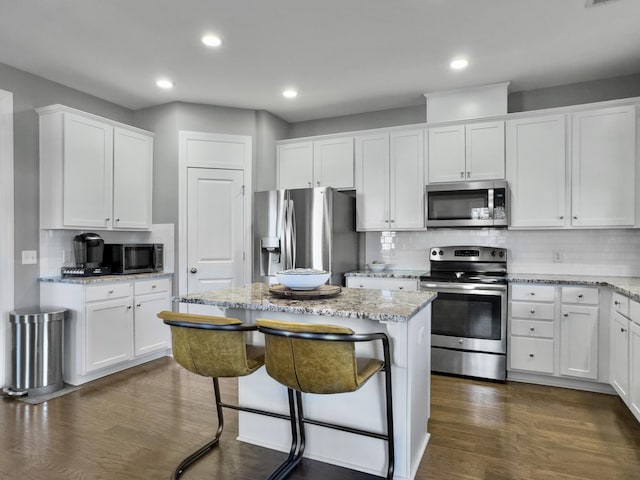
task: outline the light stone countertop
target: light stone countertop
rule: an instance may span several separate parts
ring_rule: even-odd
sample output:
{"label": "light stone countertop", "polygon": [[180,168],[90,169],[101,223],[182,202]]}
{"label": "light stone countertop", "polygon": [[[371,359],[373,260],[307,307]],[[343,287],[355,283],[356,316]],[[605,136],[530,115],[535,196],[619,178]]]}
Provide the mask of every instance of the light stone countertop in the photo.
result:
{"label": "light stone countertop", "polygon": [[167,272],[153,272],[151,273],[128,274],[120,275],[104,275],[84,277],[64,277],[60,276],[42,277],[38,278],[39,282],[67,283],[89,285],[89,284],[110,283],[123,282],[159,278],[172,278],[173,273]]}
{"label": "light stone countertop", "polygon": [[364,269],[362,270],[353,271],[345,273],[345,277],[362,277],[385,278],[404,278],[417,279],[421,276],[427,274],[428,272],[424,270],[394,270],[390,269],[379,272],[374,272],[368,269]]}
{"label": "light stone countertop", "polygon": [[361,318],[386,322],[403,322],[408,320],[430,304],[437,297],[437,293],[429,291],[415,292],[344,288],[336,297],[310,300],[297,300],[277,298],[269,294],[269,285],[261,283],[254,283],[243,287],[219,290],[179,297],[175,297],[174,301],[196,304],[211,305],[223,308],[278,312],[307,315],[319,315],[328,317]]}

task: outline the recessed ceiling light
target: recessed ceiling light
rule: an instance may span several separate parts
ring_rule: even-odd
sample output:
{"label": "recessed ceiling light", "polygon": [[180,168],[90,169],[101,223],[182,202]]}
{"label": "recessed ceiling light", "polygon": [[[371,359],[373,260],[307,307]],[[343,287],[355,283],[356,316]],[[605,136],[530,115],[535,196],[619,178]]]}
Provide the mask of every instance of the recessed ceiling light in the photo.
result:
{"label": "recessed ceiling light", "polygon": [[210,47],[217,47],[221,45],[222,44],[222,40],[217,35],[211,34],[206,34],[208,35],[204,35],[201,39],[202,43]]}
{"label": "recessed ceiling light", "polygon": [[293,98],[297,97],[298,93],[295,89],[287,89],[283,91],[282,94],[285,98],[293,99]]}
{"label": "recessed ceiling light", "polygon": [[165,89],[169,89],[173,88],[174,84],[173,82],[167,79],[161,79],[157,81],[156,84],[159,88]]}
{"label": "recessed ceiling light", "polygon": [[467,59],[463,58],[457,58],[450,62],[450,67],[455,70],[460,70],[464,69],[468,66],[469,62]]}

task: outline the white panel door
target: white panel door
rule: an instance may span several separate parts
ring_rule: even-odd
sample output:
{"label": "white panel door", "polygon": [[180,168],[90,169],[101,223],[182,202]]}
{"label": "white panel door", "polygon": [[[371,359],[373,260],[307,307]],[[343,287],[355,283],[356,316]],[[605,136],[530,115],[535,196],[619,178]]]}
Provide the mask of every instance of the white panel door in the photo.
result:
{"label": "white panel door", "polygon": [[454,125],[452,126],[428,128],[428,175],[429,183],[448,182],[464,181],[466,173],[465,160],[465,125]]}
{"label": "white panel door", "polygon": [[277,151],[278,189],[284,189],[307,188],[313,186],[313,142],[304,142],[278,145]]}
{"label": "white panel door", "polygon": [[404,131],[395,131],[390,134],[390,157],[389,180],[390,186],[389,229],[394,230],[416,230],[423,229],[425,225],[424,200],[425,185],[424,172],[424,131],[419,129]]}
{"label": "white panel door", "polygon": [[574,113],[572,117],[573,124],[572,149],[572,225],[577,226],[633,226],[635,221],[636,147],[636,113],[635,106],[624,106]]}
{"label": "white panel door", "polygon": [[313,146],[314,186],[323,186],[337,188],[354,188],[354,154],[353,137],[322,140],[313,142]]}
{"label": "white panel door", "polygon": [[357,229],[362,231],[367,230],[382,230],[389,229],[389,133],[384,133],[355,137],[356,188],[357,200],[356,204],[357,214]]}
{"label": "white panel door", "polygon": [[113,129],[110,125],[65,112],[64,121],[63,211],[63,224],[70,227],[105,228],[111,224],[112,175]]}
{"label": "white panel door", "polygon": [[501,179],[505,179],[505,155],[504,132],[504,121],[491,122],[466,125],[466,181],[475,181]]}
{"label": "white panel door", "polygon": [[114,131],[113,174],[113,227],[126,229],[130,228],[140,229],[151,228],[153,157],[153,138],[139,133],[116,127]]}
{"label": "white panel door", "polygon": [[[566,177],[565,173],[566,159],[565,116],[561,115],[517,119],[506,122],[506,175],[512,196],[510,227],[563,227],[567,221],[566,216]],[[540,186],[544,186],[543,192]]]}
{"label": "white panel door", "polygon": [[232,170],[197,168],[188,168],[187,230],[188,234],[187,257],[188,295],[217,289],[241,286],[245,284],[244,271],[244,259],[245,245],[243,232],[244,218],[244,172],[240,170]]}
{"label": "white panel door", "polygon": [[610,324],[610,384],[626,402],[629,393],[629,329],[630,321],[619,313],[612,310]]}
{"label": "white panel door", "polygon": [[582,306],[562,306],[562,312],[560,330],[560,374],[582,378],[597,379],[598,373],[598,308]]}
{"label": "white panel door", "polygon": [[629,352],[629,366],[630,370],[629,399],[628,405],[638,420],[640,421],[640,325],[633,322],[630,323]]}

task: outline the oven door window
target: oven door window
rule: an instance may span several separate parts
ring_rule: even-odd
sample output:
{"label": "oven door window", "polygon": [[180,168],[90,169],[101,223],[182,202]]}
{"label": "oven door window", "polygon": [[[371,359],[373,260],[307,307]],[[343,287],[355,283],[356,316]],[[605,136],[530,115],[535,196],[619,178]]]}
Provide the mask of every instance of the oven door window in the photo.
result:
{"label": "oven door window", "polygon": [[432,334],[447,336],[492,340],[501,340],[501,297],[496,295],[480,295],[457,293],[438,293],[438,297],[432,302]]}
{"label": "oven door window", "polygon": [[428,193],[428,220],[465,220],[475,218],[488,218],[489,212],[481,209],[488,209],[488,190],[484,189],[482,190],[431,192]]}

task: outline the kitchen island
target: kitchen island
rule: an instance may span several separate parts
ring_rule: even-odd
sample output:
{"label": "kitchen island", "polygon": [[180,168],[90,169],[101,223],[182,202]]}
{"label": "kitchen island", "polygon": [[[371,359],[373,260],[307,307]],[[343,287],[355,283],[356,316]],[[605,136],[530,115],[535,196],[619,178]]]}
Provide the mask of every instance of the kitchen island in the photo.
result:
{"label": "kitchen island", "polygon": [[[312,323],[328,323],[348,327],[358,333],[384,332],[389,336],[391,347],[396,459],[395,479],[413,479],[429,439],[427,428],[430,410],[430,337],[431,303],[436,296],[434,292],[413,292],[343,288],[337,297],[313,300],[296,300],[277,298],[269,294],[269,285],[257,283],[242,287],[209,292],[176,298],[184,312],[189,305],[198,305],[198,313],[205,313],[201,306],[213,306],[212,314],[223,312],[226,316],[239,318],[253,324],[258,317]],[[384,377],[379,373],[356,392],[333,395],[303,395],[305,413],[311,418],[385,433]],[[387,462],[386,441],[307,424],[307,442],[305,457],[377,475],[385,475]],[[268,376],[262,367],[254,374],[238,379],[240,405],[287,414],[288,410],[286,389]],[[289,426],[287,421],[243,412],[239,412],[239,440],[286,452],[291,444]],[[356,345],[358,355],[382,357],[381,346],[377,342]],[[264,344],[262,335],[255,332],[251,343]]]}

